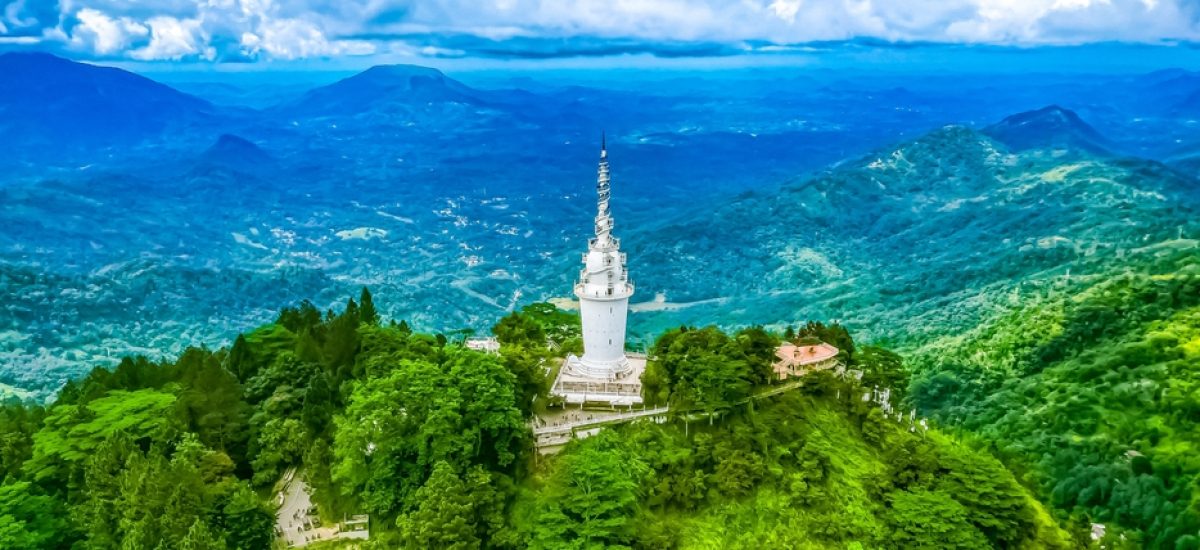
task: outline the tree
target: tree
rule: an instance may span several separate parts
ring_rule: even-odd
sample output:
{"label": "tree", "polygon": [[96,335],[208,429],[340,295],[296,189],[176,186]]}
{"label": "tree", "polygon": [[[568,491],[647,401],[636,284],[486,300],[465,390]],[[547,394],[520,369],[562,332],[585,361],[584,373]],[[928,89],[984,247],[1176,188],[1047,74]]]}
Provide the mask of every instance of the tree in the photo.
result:
{"label": "tree", "polygon": [[532,411],[532,402],[536,396],[544,394],[548,387],[544,365],[548,355],[540,350],[518,345],[503,345],[501,352],[501,357],[507,369],[515,375],[517,383],[518,401],[523,412],[529,415]]}
{"label": "tree", "polygon": [[54,407],[46,418],[44,427],[35,434],[32,457],[22,468],[34,480],[48,480],[66,476],[72,468],[79,467],[101,443],[117,432],[123,432],[135,439],[146,438],[150,440],[164,441],[181,428],[176,409],[176,395],[148,389],[133,392],[113,391],[85,405],[66,405]]}
{"label": "tree", "polygon": [[179,550],[226,550],[227,547],[224,540],[213,533],[205,522],[200,519],[196,519],[188,530],[186,536],[180,541]]}
{"label": "tree", "polygon": [[501,344],[540,347],[545,347],[546,335],[544,329],[531,317],[514,312],[499,321],[491,330]]}
{"label": "tree", "polygon": [[[700,329],[689,329],[685,327],[665,333],[655,343],[652,355],[655,359],[649,362],[642,381],[652,383],[646,394],[656,400],[661,398],[664,380],[669,389],[670,401],[683,410],[694,407],[711,413],[727,410],[737,402],[748,396],[755,381],[761,379],[762,362],[761,353],[774,341],[758,328],[742,334],[742,340],[731,339],[717,328],[711,326]],[[747,350],[754,352],[753,366],[747,355]]]}
{"label": "tree", "polygon": [[282,470],[299,462],[310,439],[303,424],[299,420],[292,418],[271,418],[261,428],[258,435],[257,454],[252,462],[254,470],[254,483],[258,486],[265,486],[275,482],[282,474]]}
{"label": "tree", "polygon": [[616,437],[608,432],[603,433],[583,441],[573,452],[565,455],[554,480],[555,488],[545,495],[541,503],[532,546],[536,548],[559,548],[569,545],[582,548],[599,548],[624,545],[630,540],[630,533],[627,527],[637,511],[640,494],[640,482],[649,469],[641,460],[620,448]]}
{"label": "tree", "polygon": [[53,497],[41,494],[29,482],[17,482],[0,486],[0,548],[27,548],[31,549],[60,547],[68,540],[73,530],[66,520],[66,514],[63,504]]}
{"label": "tree", "polygon": [[896,395],[902,397],[909,384],[909,374],[903,363],[903,359],[900,355],[883,348],[872,346],[866,346],[856,355],[854,363],[864,373],[861,382],[864,387],[870,387],[891,388]]}
{"label": "tree", "polygon": [[315,328],[321,324],[321,315],[319,310],[308,300],[303,300],[298,308],[284,308],[277,319],[275,323],[286,328],[293,333],[300,333],[304,328],[311,329]]}
{"label": "tree", "polygon": [[888,541],[897,547],[919,550],[957,549],[968,550],[992,547],[986,537],[970,523],[968,510],[944,493],[919,490],[914,492],[899,491],[890,495],[889,500],[891,506],[888,517],[892,530]]}
{"label": "tree", "polygon": [[271,543],[274,538],[274,515],[262,506],[252,490],[243,483],[239,483],[228,499],[222,510],[223,525],[231,547],[240,550],[252,550],[271,547]]}
{"label": "tree", "polygon": [[702,354],[681,364],[678,373],[679,378],[672,400],[686,408],[695,407],[711,414],[730,409],[735,403],[749,396],[751,384],[748,375],[748,367],[745,361],[733,360],[714,354]]}
{"label": "tree", "polygon": [[756,384],[765,384],[773,379],[773,364],[777,359],[775,353],[780,343],[779,339],[759,326],[740,330],[733,337],[740,351],[740,355],[745,357],[752,382]]}
{"label": "tree", "polygon": [[[386,516],[396,514],[425,482],[434,464],[443,460],[462,472],[475,463],[496,471],[511,467],[527,443],[527,431],[517,399],[515,378],[496,357],[452,348],[446,354],[444,364],[407,359],[392,363],[387,356],[376,357],[371,361],[393,364],[391,370],[377,369],[386,373],[355,384],[344,412],[335,418],[333,478],[346,494],[358,497],[369,512]],[[368,364],[368,371],[378,370]]]}
{"label": "tree", "polygon": [[373,298],[368,288],[364,286],[360,294],[359,307],[358,315],[361,324],[365,324],[374,325],[378,324],[379,317],[373,302]]}
{"label": "tree", "polygon": [[940,469],[935,488],[954,497],[969,513],[969,521],[999,547],[1015,547],[1036,532],[1034,513],[1027,504],[1027,497],[1013,477],[996,459],[988,455],[973,452],[959,445],[938,444]]}
{"label": "tree", "polygon": [[466,486],[450,464],[444,461],[440,461],[434,465],[433,471],[426,483],[416,492],[417,509],[410,514],[400,516],[397,523],[402,530],[407,545],[411,548],[465,549],[476,548],[480,546],[475,519],[474,505],[470,499]]}
{"label": "tree", "polygon": [[243,398],[242,388],[234,374],[225,368],[217,356],[206,350],[188,348],[176,363],[176,376],[185,389],[179,396],[178,405],[190,430],[197,434],[206,446],[227,452],[240,462],[244,460],[249,436],[247,424],[250,410]]}
{"label": "tree", "polygon": [[797,331],[797,339],[816,339],[832,345],[844,353],[847,359],[853,359],[855,351],[854,343],[847,329],[843,326],[837,323],[829,325],[814,321],[810,321]]}
{"label": "tree", "polygon": [[328,378],[323,372],[315,372],[309,379],[304,396],[302,415],[302,420],[312,434],[320,434],[324,432],[326,427],[330,421],[334,410],[333,395]]}

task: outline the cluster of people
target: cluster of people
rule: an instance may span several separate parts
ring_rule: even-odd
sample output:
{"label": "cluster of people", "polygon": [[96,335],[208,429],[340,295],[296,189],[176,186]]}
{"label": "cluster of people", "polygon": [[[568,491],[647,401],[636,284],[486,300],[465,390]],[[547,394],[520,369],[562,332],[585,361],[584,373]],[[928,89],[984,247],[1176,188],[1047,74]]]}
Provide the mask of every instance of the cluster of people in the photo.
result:
{"label": "cluster of people", "polygon": [[296,534],[301,537],[306,542],[313,542],[323,538],[322,534],[318,531],[306,536],[303,532],[315,529],[315,524],[312,518],[310,518],[309,514],[302,510],[295,510],[293,514],[288,526],[289,531],[294,529]]}
{"label": "cluster of people", "polygon": [[594,420],[594,414],[585,414],[585,411],[579,410],[568,410],[562,415],[556,416],[554,420],[548,421],[539,417],[535,418],[537,427],[562,426],[578,422]]}

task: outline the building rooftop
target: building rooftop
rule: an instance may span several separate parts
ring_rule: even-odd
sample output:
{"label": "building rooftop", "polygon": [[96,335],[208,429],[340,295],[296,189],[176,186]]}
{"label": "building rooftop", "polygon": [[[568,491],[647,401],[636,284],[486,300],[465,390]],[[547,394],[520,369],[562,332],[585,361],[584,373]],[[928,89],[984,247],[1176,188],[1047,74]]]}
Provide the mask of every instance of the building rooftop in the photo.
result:
{"label": "building rooftop", "polygon": [[785,342],[776,349],[777,360],[773,366],[774,372],[781,380],[792,376],[800,376],[815,370],[825,370],[840,363],[835,359],[839,353],[838,348],[822,342],[811,344],[798,345],[790,342]]}
{"label": "building rooftop", "polygon": [[808,345],[797,345],[786,341],[776,350],[776,355],[780,362],[793,366],[805,366],[826,361],[836,356],[839,352],[838,348],[824,342]]}

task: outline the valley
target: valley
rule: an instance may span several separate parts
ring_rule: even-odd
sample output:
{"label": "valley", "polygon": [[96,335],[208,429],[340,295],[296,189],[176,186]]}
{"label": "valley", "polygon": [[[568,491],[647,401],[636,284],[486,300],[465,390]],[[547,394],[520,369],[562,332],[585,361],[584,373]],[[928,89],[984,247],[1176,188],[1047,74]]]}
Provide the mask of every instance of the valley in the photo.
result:
{"label": "valley", "polygon": [[[57,175],[22,177],[18,152],[6,152],[18,168],[0,186],[6,231],[1,234],[3,361],[0,383],[43,397],[96,364],[112,366],[124,353],[177,354],[190,344],[227,345],[228,335],[268,320],[271,310],[248,307],[246,296],[268,297],[271,304],[310,299],[324,308],[362,284],[389,298],[393,315],[421,327],[450,327],[479,332],[491,318],[521,304],[566,296],[572,244],[583,237],[578,225],[565,222],[586,216],[594,128],[604,126],[615,138],[617,207],[646,297],[662,294],[664,300],[635,304],[634,339],[644,346],[662,328],[719,317],[729,326],[823,318],[840,318],[868,338],[886,341],[920,338],[921,327],[941,330],[940,314],[964,326],[998,305],[941,309],[944,303],[972,303],[976,289],[1020,278],[1039,285],[1073,268],[1080,275],[1112,255],[1172,236],[1194,235],[1195,194],[1185,177],[1155,164],[1118,159],[1076,142],[1086,138],[1119,148],[1072,112],[1057,108],[1029,113],[1041,126],[950,127],[914,136],[912,128],[947,121],[1003,119],[995,104],[984,110],[906,89],[854,98],[845,87],[823,92],[820,102],[799,92],[822,77],[797,79],[796,101],[766,108],[753,78],[743,89],[713,91],[701,80],[661,97],[634,98],[629,91],[571,87],[552,91],[476,90],[435,72],[401,66],[357,75],[263,111],[224,108],[220,124],[206,122],[179,139],[105,160],[83,154],[73,170],[59,156]],[[690,272],[686,250],[711,250],[727,267],[702,288],[675,274]],[[1096,216],[1109,207],[1134,210],[1133,226],[1096,224]],[[739,122],[696,117],[717,102]],[[970,221],[982,211],[1012,212],[981,227]],[[160,86],[115,79],[143,93],[164,94]],[[859,103],[870,107],[851,123],[838,114]],[[1019,151],[1039,139],[1066,149]],[[1048,203],[1048,211],[1027,220],[1022,209]],[[45,61],[71,75],[89,69]],[[349,101],[359,102],[368,115],[345,112]],[[8,55],[9,64],[41,61]],[[800,114],[807,122],[776,126]],[[455,124],[453,139],[440,131]]]}

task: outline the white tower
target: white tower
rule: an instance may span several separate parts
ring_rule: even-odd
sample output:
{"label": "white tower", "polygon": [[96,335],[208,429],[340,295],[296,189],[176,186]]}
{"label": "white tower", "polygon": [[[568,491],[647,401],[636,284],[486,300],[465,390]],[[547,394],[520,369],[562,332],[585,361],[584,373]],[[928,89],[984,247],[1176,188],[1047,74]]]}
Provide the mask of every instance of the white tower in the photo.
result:
{"label": "white tower", "polygon": [[584,265],[573,291],[580,301],[584,354],[582,358],[570,358],[567,366],[577,375],[608,380],[616,380],[628,374],[631,367],[624,350],[628,302],[634,291],[626,270],[626,255],[619,250],[620,240],[611,234],[614,224],[609,208],[610,184],[606,148],[603,137],[598,170],[598,210],[595,219],[595,237],[589,240],[588,252],[582,256]]}

